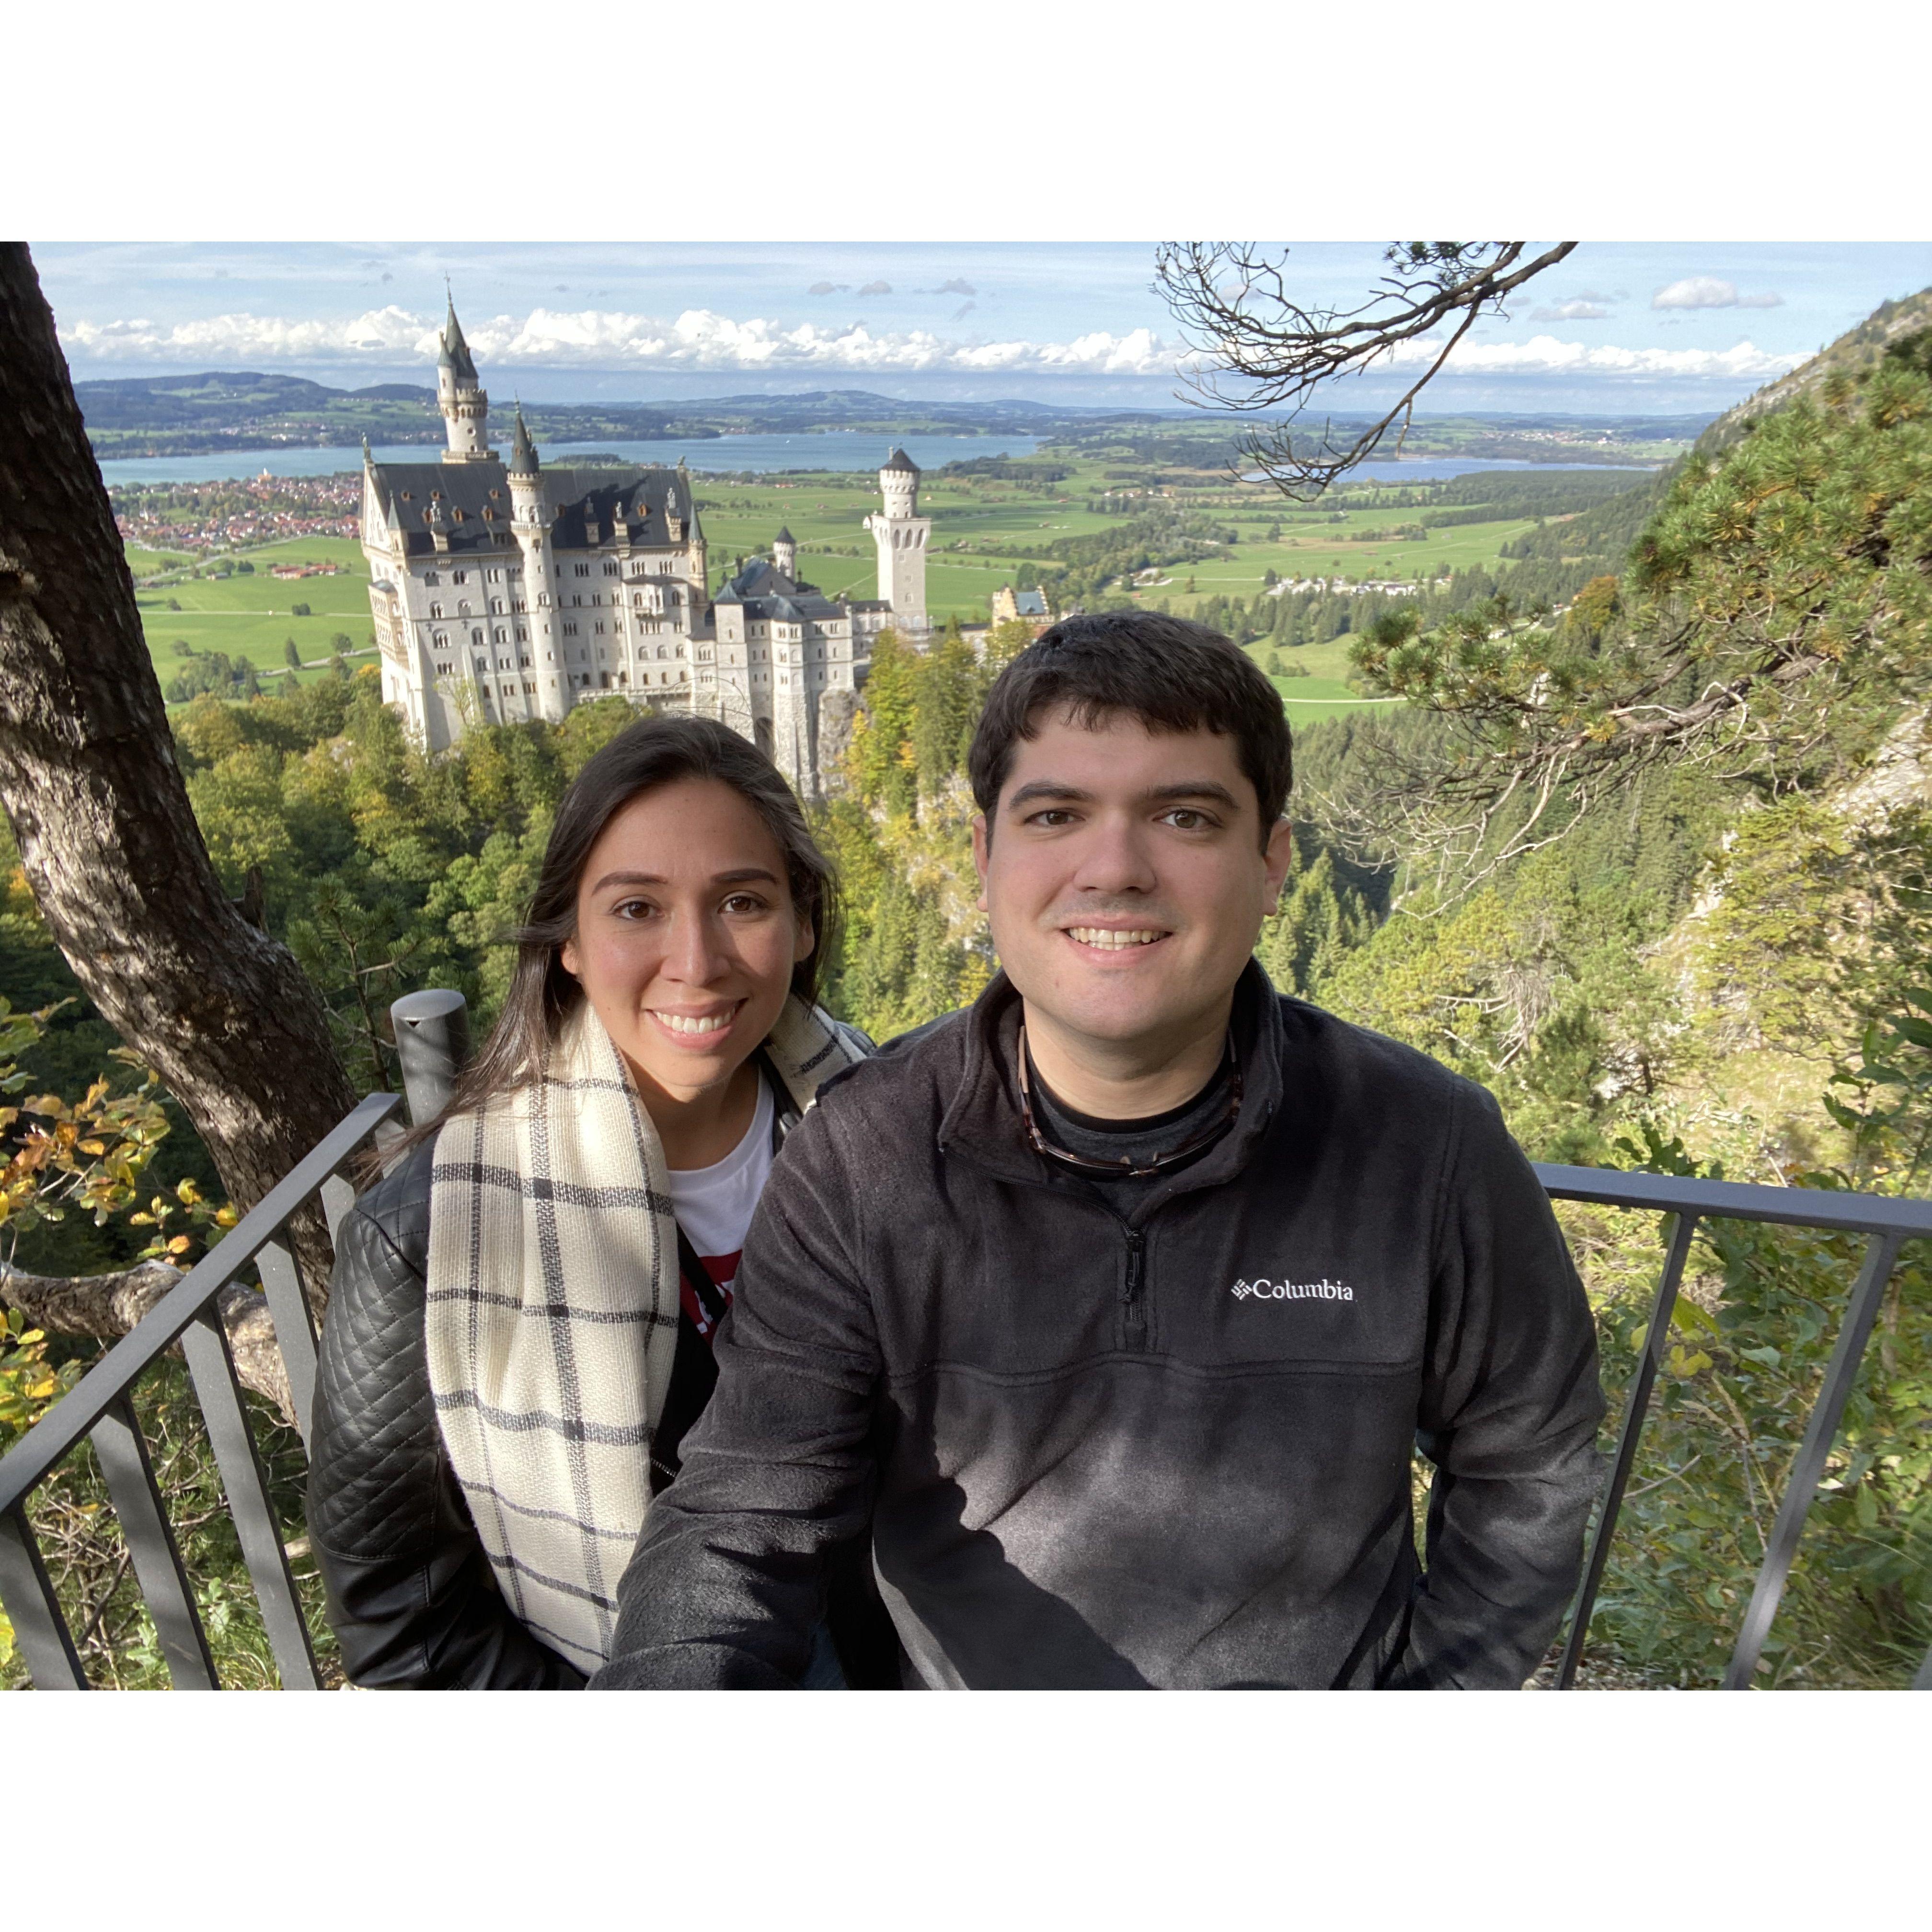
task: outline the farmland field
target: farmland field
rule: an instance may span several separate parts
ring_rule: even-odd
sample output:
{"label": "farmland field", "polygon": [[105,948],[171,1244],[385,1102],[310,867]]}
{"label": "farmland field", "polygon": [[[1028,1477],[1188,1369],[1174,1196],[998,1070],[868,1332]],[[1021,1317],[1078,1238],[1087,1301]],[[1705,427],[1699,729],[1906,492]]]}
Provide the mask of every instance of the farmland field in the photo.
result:
{"label": "farmland field", "polygon": [[[1223,472],[1162,470],[1105,456],[1042,452],[1069,474],[1050,481],[1042,463],[1007,476],[932,474],[921,484],[920,510],[934,520],[928,566],[928,609],[934,620],[986,621],[994,591],[1024,575],[1049,582],[1075,558],[1109,598],[1190,614],[1211,598],[1252,604],[1269,579],[1432,580],[1474,567],[1494,570],[1503,547],[1546,520],[1530,514],[1427,527],[1397,487],[1335,493],[1316,506],[1290,504],[1264,485],[1235,484]],[[352,538],[316,536],[265,544],[245,552],[252,573],[196,576],[181,553],[129,548],[130,565],[146,582],[137,595],[149,646],[164,683],[181,670],[185,653],[220,651],[264,673],[284,674],[290,638],[311,675],[318,674],[345,635],[357,654],[371,649],[366,566]],[[879,505],[872,476],[793,473],[704,479],[698,499],[715,592],[741,558],[766,554],[781,525],[799,542],[801,574],[832,597],[875,595],[874,549],[863,521]],[[1372,703],[1348,689],[1346,638],[1298,646],[1293,657],[1310,674],[1275,680],[1293,720],[1306,723]],[[1134,579],[1094,574],[1092,560],[1114,532],[1180,528],[1196,531],[1189,560],[1156,566]],[[275,563],[322,562],[340,567],[334,575],[279,580],[269,574]],[[1569,513],[1559,474],[1546,484],[1554,520]],[[241,554],[203,560],[235,573]]]}

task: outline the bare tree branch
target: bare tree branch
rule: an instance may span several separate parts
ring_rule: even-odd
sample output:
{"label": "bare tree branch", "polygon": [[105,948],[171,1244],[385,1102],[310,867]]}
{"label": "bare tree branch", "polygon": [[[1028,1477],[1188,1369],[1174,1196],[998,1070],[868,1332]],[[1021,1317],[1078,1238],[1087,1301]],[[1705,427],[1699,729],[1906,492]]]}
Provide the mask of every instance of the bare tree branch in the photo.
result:
{"label": "bare tree branch", "polygon": [[[1204,359],[1180,392],[1205,407],[1247,414],[1287,409],[1288,419],[1246,432],[1236,460],[1257,468],[1292,500],[1316,497],[1340,476],[1372,453],[1399,418],[1406,437],[1417,398],[1480,318],[1500,313],[1508,296],[1573,252],[1576,242],[1560,242],[1526,262],[1522,242],[1396,243],[1384,253],[1390,268],[1355,309],[1307,308],[1291,295],[1286,252],[1273,257],[1253,243],[1195,242],[1163,244],[1156,254],[1155,290],[1166,300],[1191,350]],[[1296,451],[1294,428],[1322,384],[1395,358],[1400,347],[1426,340],[1435,352],[1422,373],[1380,419],[1344,448],[1334,443],[1327,421],[1315,448]]]}

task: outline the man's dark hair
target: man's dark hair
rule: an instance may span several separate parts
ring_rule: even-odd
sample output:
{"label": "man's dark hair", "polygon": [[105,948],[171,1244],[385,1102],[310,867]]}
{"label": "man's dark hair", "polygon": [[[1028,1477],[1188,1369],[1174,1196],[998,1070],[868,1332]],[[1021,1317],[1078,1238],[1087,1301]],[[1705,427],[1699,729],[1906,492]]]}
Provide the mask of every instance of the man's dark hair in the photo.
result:
{"label": "man's dark hair", "polygon": [[968,772],[976,802],[989,823],[1010,770],[1018,740],[1036,736],[1044,712],[1070,708],[1078,726],[1090,730],[1114,714],[1135,717],[1150,731],[1183,733],[1203,729],[1234,738],[1239,765],[1257,794],[1263,848],[1284,809],[1292,780],[1292,736],[1280,698],[1268,678],[1230,639],[1202,624],[1150,611],[1070,616],[1046,631],[1001,672],[990,692],[968,753]]}

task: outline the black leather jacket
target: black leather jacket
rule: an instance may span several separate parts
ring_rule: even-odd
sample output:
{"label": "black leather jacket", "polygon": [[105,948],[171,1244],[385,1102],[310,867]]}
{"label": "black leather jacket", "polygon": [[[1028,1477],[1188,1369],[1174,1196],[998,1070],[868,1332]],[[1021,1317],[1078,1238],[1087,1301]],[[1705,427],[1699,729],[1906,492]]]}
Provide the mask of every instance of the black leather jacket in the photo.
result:
{"label": "black leather jacket", "polygon": [[[310,1532],[325,1586],[327,1615],[350,1681],[368,1688],[580,1688],[584,1674],[532,1636],[502,1597],[447,1454],[434,1406],[425,1351],[424,1294],[434,1140],[423,1142],[358,1201],[341,1227],[320,1353],[308,1500]],[[848,1552],[832,1588],[830,1622],[848,1681],[855,1688],[898,1688],[898,1646],[872,1579],[868,1540]],[[671,1385],[656,1442],[651,1486],[661,1490],[676,1472],[678,1443],[707,1402],[716,1377],[712,1351],[687,1318],[682,1321]]]}

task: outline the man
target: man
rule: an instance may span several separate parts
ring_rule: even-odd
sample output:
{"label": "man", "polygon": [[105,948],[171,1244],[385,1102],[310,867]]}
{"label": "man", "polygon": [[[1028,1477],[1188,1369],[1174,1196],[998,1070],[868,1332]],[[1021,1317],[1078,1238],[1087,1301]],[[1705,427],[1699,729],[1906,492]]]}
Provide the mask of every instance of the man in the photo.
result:
{"label": "man", "polygon": [[[1002,972],[974,1007],[906,1036],[827,1085],[778,1161],[744,1251],[734,1309],[718,1341],[718,1388],[625,1575],[612,1660],[592,1688],[779,1686],[798,1681],[821,1612],[826,1551],[868,1530],[912,1686],[971,1687],[1510,1687],[1522,1684],[1554,1632],[1576,1574],[1602,1408],[1590,1313],[1544,1195],[1487,1094],[1418,1053],[1272,991],[1252,949],[1291,866],[1289,733],[1273,687],[1228,640],[1190,622],[1138,614],[1067,619],[1000,675],[972,745],[975,855]],[[1412,1521],[1412,1451],[1433,1462],[1426,1570],[1418,1574]]]}

